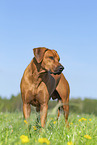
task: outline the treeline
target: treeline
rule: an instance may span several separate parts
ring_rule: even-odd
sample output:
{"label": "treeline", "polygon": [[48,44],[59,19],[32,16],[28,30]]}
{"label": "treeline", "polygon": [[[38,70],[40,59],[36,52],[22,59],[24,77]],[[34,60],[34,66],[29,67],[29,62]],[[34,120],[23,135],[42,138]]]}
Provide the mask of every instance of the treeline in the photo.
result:
{"label": "treeline", "polygon": [[71,99],[70,102],[70,112],[74,112],[78,114],[83,114],[81,113],[90,114],[95,114],[97,117],[97,100],[95,99],[90,99],[86,98],[83,100],[82,101],[79,97],[78,99]]}
{"label": "treeline", "polygon": [[[76,113],[79,114],[85,113],[88,114],[95,114],[97,117],[97,100],[95,99],[87,99],[81,100],[80,98],[76,99],[72,98],[74,99],[70,99],[69,106],[70,104],[70,112]],[[10,99],[0,97],[0,112],[9,112],[22,111],[22,104],[23,106],[21,96],[19,93],[17,96],[12,95]],[[57,101],[54,101],[50,100],[49,103],[48,109],[49,107],[49,109],[53,109],[57,104]],[[35,109],[32,105],[32,111],[35,111]]]}
{"label": "treeline", "polygon": [[22,111],[22,104],[21,95],[19,94],[16,96],[12,95],[10,99],[0,97],[0,112],[11,112],[18,111]]}

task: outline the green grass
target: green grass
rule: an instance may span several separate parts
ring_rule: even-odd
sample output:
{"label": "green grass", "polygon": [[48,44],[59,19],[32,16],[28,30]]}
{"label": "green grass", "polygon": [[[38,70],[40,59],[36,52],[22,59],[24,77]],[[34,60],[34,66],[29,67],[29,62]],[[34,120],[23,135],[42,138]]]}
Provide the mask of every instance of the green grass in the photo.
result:
{"label": "green grass", "polygon": [[[69,121],[70,125],[69,129],[67,128],[66,127],[63,114],[62,114],[57,122],[56,117],[58,115],[53,115],[49,113],[48,112],[47,124],[46,122],[46,127],[43,129],[40,128],[40,124],[36,124],[36,117],[35,113],[34,115],[32,114],[28,122],[28,124],[24,123],[23,117],[22,113],[0,113],[0,145],[22,145],[22,143],[20,137],[21,135],[25,135],[28,136],[29,140],[29,143],[25,143],[25,144],[30,145],[42,145],[38,141],[39,138],[47,138],[50,142],[51,145],[67,145],[68,142],[72,142],[72,145],[97,145],[97,117],[93,115],[87,115],[83,114],[83,115],[70,114],[69,117]],[[88,139],[84,137],[84,135],[88,135],[92,138],[90,139]],[[82,118],[86,118],[87,120],[78,121]]]}

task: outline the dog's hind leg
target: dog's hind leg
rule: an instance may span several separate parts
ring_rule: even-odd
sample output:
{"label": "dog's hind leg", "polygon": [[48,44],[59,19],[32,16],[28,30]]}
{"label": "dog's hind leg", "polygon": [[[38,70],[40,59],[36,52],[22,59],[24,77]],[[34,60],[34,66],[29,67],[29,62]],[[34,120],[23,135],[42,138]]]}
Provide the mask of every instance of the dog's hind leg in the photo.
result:
{"label": "dog's hind leg", "polygon": [[36,126],[37,126],[40,120],[40,113],[39,115],[40,110],[40,106],[37,106],[36,109],[37,115],[36,113],[37,117],[36,122]]}
{"label": "dog's hind leg", "polygon": [[31,109],[31,108],[30,104],[23,103],[23,110],[24,118],[26,119],[30,117]]}
{"label": "dog's hind leg", "polygon": [[60,113],[61,103],[61,99],[57,91],[55,90],[51,96],[51,97],[53,100],[58,99],[58,101],[59,105],[60,105],[58,109],[58,113],[57,120],[59,119]]}
{"label": "dog's hind leg", "polygon": [[70,90],[69,85],[63,74],[61,74],[61,78],[59,83],[56,89],[58,92],[62,101],[63,105],[62,104],[64,113],[65,121],[67,124],[68,127],[68,122],[69,108],[69,98]]}
{"label": "dog's hind leg", "polygon": [[63,108],[65,119],[65,121],[68,127],[68,121],[69,109],[69,104],[68,100],[63,101],[65,100],[61,101],[63,102]]}
{"label": "dog's hind leg", "polygon": [[[60,114],[60,110],[61,106],[58,108],[58,112],[57,121],[59,118]],[[61,105],[62,102],[60,101],[62,100],[58,100],[59,105]]]}

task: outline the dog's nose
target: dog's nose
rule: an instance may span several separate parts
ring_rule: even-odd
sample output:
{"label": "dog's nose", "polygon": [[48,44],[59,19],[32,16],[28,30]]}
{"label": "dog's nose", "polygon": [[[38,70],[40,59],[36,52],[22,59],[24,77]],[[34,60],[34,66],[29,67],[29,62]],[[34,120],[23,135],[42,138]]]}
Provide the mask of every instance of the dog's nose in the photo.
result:
{"label": "dog's nose", "polygon": [[60,72],[61,70],[62,72],[64,68],[61,64],[59,67]]}

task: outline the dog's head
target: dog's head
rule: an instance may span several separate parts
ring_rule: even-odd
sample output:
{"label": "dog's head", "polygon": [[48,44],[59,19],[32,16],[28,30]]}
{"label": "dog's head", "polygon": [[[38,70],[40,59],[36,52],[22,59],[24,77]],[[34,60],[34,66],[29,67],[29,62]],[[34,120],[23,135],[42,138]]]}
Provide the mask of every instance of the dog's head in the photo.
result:
{"label": "dog's head", "polygon": [[41,65],[42,69],[56,75],[56,74],[60,74],[63,70],[64,68],[59,62],[60,58],[57,52],[58,51],[48,49],[44,47],[40,47],[38,48],[34,48],[33,50],[35,58],[37,62],[37,63],[41,63]]}

